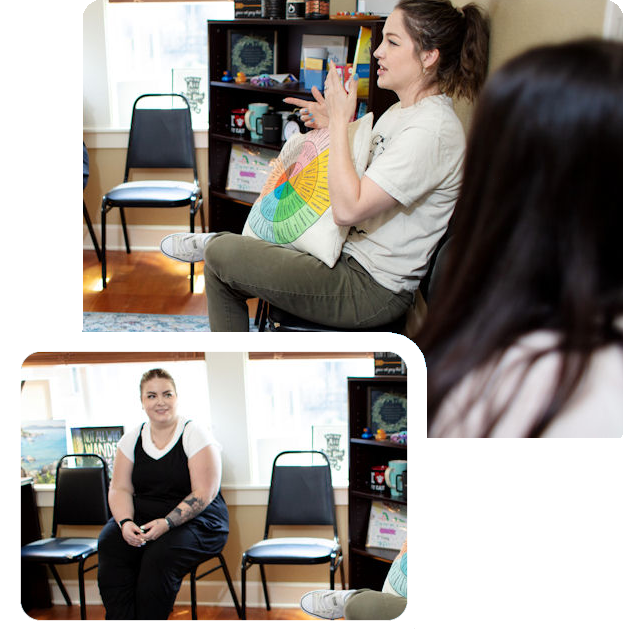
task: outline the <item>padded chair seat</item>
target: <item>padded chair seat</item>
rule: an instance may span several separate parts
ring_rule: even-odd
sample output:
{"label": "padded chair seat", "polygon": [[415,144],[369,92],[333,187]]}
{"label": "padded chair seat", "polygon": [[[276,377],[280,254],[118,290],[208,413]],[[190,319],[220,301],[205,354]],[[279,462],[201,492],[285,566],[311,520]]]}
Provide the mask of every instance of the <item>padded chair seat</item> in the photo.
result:
{"label": "padded chair seat", "polygon": [[330,556],[340,550],[340,546],[330,539],[297,537],[289,537],[285,538],[272,538],[264,540],[250,547],[245,553],[245,557],[250,561],[260,564],[265,560],[270,560],[270,564],[295,564],[299,563],[304,564],[326,563]]}
{"label": "padded chair seat", "polygon": [[110,206],[145,207],[173,207],[187,205],[189,200],[200,193],[199,187],[192,182],[157,180],[150,180],[146,181],[132,181],[121,184],[110,190],[104,197]]}
{"label": "padded chair seat", "polygon": [[21,548],[21,558],[25,561],[31,561],[43,563],[53,563],[58,564],[75,562],[81,558],[85,558],[97,552],[98,542],[96,538],[48,538],[29,543]]}

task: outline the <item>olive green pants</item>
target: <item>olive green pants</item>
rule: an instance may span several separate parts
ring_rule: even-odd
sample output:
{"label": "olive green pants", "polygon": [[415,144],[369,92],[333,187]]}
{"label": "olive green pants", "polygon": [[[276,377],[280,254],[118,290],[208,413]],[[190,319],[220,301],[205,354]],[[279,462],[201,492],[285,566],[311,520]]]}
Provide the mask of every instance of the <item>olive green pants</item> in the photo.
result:
{"label": "olive green pants", "polygon": [[260,240],[223,231],[206,243],[204,268],[208,315],[211,331],[245,332],[249,330],[249,318],[246,300],[250,298],[260,298],[290,313],[310,321],[343,329],[361,329],[377,327],[399,318],[411,305],[414,296],[409,292],[395,293],[378,284],[355,259],[343,253],[333,269],[309,254],[285,248]]}
{"label": "olive green pants", "polygon": [[344,614],[344,619],[381,620],[388,620],[396,618],[401,615],[406,607],[407,599],[403,597],[388,593],[380,592],[368,589],[362,589],[349,596],[345,603]]}

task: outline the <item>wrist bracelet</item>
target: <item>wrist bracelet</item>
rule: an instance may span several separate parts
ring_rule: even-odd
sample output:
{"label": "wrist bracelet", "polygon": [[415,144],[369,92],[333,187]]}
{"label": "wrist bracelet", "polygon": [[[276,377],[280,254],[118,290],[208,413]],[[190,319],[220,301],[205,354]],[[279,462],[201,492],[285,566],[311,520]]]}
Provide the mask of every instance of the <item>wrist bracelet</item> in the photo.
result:
{"label": "wrist bracelet", "polygon": [[122,520],[118,523],[119,527],[121,530],[123,526],[126,522],[131,522],[134,520],[131,518],[126,518]]}
{"label": "wrist bracelet", "polygon": [[174,525],[174,524],[171,519],[167,516],[165,517],[164,517],[166,522],[167,522],[169,529],[173,529]]}

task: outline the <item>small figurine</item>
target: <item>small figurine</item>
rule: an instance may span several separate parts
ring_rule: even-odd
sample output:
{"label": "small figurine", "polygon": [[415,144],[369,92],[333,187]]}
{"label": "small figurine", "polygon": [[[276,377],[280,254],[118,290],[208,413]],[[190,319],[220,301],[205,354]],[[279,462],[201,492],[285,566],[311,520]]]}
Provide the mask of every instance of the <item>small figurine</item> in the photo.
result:
{"label": "small figurine", "polygon": [[235,83],[238,84],[242,84],[247,82],[247,78],[244,72],[238,72],[235,79]]}
{"label": "small figurine", "polygon": [[234,80],[229,70],[225,70],[221,79],[221,81],[226,82],[233,82]]}
{"label": "small figurine", "polygon": [[251,84],[262,87],[268,87],[273,86],[274,82],[268,74],[260,74],[262,75],[255,76],[250,79]]}
{"label": "small figurine", "polygon": [[376,433],[375,438],[377,440],[385,440],[387,439],[387,435],[384,429],[380,428],[379,428]]}
{"label": "small figurine", "polygon": [[400,444],[406,444],[407,442],[407,431],[405,430],[400,432],[396,433],[390,435],[390,440],[393,442]]}
{"label": "small figurine", "polygon": [[364,428],[361,438],[366,439],[372,439],[374,438],[369,428]]}

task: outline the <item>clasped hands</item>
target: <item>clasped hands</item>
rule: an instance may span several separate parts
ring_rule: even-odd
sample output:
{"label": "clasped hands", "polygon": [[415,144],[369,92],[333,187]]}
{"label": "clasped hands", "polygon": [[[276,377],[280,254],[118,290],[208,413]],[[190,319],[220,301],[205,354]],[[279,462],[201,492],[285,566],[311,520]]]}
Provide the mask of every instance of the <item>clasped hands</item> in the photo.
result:
{"label": "clasped hands", "polygon": [[132,521],[125,522],[121,532],[125,541],[130,545],[134,547],[140,547],[151,541],[155,540],[170,529],[167,521],[163,518],[158,518],[140,526]]}
{"label": "clasped hands", "polygon": [[300,117],[305,126],[312,129],[319,129],[328,127],[331,120],[344,121],[346,124],[352,120],[356,111],[358,78],[354,76],[348,81],[348,90],[344,88],[334,63],[330,61],[324,88],[324,97],[317,87],[312,87],[312,95],[316,101],[309,101],[292,97],[285,98],[284,102],[300,107]]}

